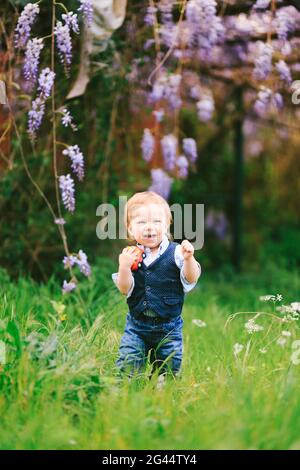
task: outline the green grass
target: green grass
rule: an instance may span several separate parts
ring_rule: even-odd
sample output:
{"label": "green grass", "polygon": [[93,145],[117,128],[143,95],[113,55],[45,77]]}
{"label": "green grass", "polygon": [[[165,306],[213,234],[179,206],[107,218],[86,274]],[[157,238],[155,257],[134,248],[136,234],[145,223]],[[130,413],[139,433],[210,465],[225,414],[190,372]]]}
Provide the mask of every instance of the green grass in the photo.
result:
{"label": "green grass", "polygon": [[[284,297],[283,304],[299,300],[299,277],[296,272],[288,272],[265,265],[263,271],[237,276],[230,271],[208,275],[204,272],[196,289],[186,296],[183,313],[184,323],[184,356],[181,379],[168,380],[163,390],[156,390],[156,377],[150,381],[145,377],[130,381],[118,381],[117,372],[114,365],[127,311],[125,298],[117,291],[109,276],[117,267],[110,261],[104,259],[99,267],[95,267],[92,279],[83,281],[79,290],[81,298],[61,295],[59,283],[51,278],[47,285],[39,285],[27,278],[14,283],[0,270],[0,339],[6,344],[6,363],[0,366],[0,407],[1,433],[0,448],[5,449],[300,449],[300,367],[291,363],[292,341],[300,338],[299,323],[293,322],[283,325],[271,316],[262,316],[256,320],[265,330],[249,335],[243,325],[253,314],[239,315],[224,328],[228,316],[239,311],[259,311],[274,312],[274,306],[260,301],[258,296],[273,293],[281,293]],[[284,329],[292,333],[284,347],[277,344],[276,339]],[[245,347],[236,358],[233,353],[234,343],[242,343]],[[206,322],[206,327],[200,327],[191,322],[194,318]],[[267,354],[260,353],[262,347],[267,347]]]}

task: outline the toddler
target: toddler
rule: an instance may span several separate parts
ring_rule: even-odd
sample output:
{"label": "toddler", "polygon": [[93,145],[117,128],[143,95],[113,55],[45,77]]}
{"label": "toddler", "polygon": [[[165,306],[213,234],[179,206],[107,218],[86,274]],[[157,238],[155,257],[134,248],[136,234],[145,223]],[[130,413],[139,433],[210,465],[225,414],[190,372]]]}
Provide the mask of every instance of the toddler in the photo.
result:
{"label": "toddler", "polygon": [[201,273],[201,267],[194,257],[194,248],[188,240],[183,240],[181,244],[171,241],[170,226],[173,218],[167,201],[154,192],[150,191],[137,193],[130,198],[125,206],[125,225],[129,236],[127,240],[134,241],[138,247],[143,248],[146,255],[140,268],[132,272],[131,267],[137,258],[133,246],[125,247],[119,257],[119,268],[118,273],[113,273],[112,278],[121,293],[127,296],[127,302],[129,310],[127,314],[125,330],[121,340],[118,359],[115,364],[121,372],[127,372],[131,376],[136,372],[142,372],[149,352],[153,370],[159,367],[159,374],[165,374],[169,371],[175,376],[180,371],[183,347],[182,342],[182,332],[183,320],[181,315],[185,294],[195,286]]}

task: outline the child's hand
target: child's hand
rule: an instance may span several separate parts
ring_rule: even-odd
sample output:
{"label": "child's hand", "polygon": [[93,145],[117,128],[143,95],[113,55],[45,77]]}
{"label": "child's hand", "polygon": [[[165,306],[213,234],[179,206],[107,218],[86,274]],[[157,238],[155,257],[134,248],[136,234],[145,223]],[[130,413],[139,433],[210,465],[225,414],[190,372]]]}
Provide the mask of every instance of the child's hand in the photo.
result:
{"label": "child's hand", "polygon": [[194,248],[192,244],[187,240],[183,240],[181,244],[183,257],[184,257],[184,260],[190,259],[193,256],[194,252]]}
{"label": "child's hand", "polygon": [[139,258],[139,256],[136,251],[136,247],[135,246],[131,246],[129,247],[125,247],[122,251],[122,252],[119,256],[119,263],[120,267],[122,267],[131,268],[132,264]]}

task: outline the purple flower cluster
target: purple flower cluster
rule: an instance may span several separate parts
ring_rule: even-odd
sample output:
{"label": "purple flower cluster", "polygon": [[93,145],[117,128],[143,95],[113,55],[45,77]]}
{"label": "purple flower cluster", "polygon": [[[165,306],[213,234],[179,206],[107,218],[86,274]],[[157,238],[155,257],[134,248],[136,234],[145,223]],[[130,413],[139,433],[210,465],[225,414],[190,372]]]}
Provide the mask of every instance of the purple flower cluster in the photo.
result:
{"label": "purple flower cluster", "polygon": [[25,47],[26,44],[30,36],[32,24],[33,24],[40,10],[37,3],[33,4],[29,2],[24,8],[20,16],[19,17],[17,25],[15,29],[15,37],[14,39],[15,47]]}
{"label": "purple flower cluster", "polygon": [[167,201],[170,194],[170,193],[173,180],[162,168],[151,169],[151,175],[152,183],[150,187],[148,189],[149,191],[153,191],[160,195]]}
{"label": "purple flower cluster", "polygon": [[65,256],[63,259],[63,264],[65,269],[72,267],[76,264],[77,264],[77,256],[73,255],[68,255],[70,256]]}
{"label": "purple flower cluster", "polygon": [[88,277],[91,273],[91,269],[89,264],[87,260],[87,255],[81,250],[79,250],[78,254],[77,265],[79,266],[80,272],[82,272],[84,275]]}
{"label": "purple flower cluster", "polygon": [[82,153],[78,145],[77,145],[70,146],[62,152],[64,155],[70,156],[69,157],[71,161],[71,167],[73,171],[77,176],[80,182],[81,181],[82,181],[84,177],[84,158]]}
{"label": "purple flower cluster", "polygon": [[261,50],[259,55],[255,60],[255,67],[253,73],[253,78],[257,80],[264,80],[268,77],[272,70],[272,65],[273,47],[269,44],[264,44],[262,45],[261,46]]}
{"label": "purple flower cluster", "polygon": [[157,8],[156,7],[148,6],[146,12],[146,14],[144,18],[144,21],[147,25],[152,26],[154,25],[155,21],[155,16],[157,12]]}
{"label": "purple flower cluster", "polygon": [[151,132],[147,127],[144,131],[142,140],[141,145],[143,159],[147,162],[150,162],[153,156],[155,145],[155,140]]}
{"label": "purple flower cluster", "polygon": [[184,138],[183,141],[183,148],[185,155],[189,158],[190,162],[194,163],[197,159],[198,155],[197,152],[197,148],[196,141],[192,138]]}
{"label": "purple flower cluster", "polygon": [[41,71],[38,80],[38,89],[39,95],[36,99],[32,101],[31,109],[29,112],[28,132],[31,138],[33,139],[37,130],[40,127],[45,110],[45,100],[50,96],[52,88],[54,83],[55,73],[51,69],[47,67]]}
{"label": "purple flower cluster", "polygon": [[39,97],[36,98],[36,99],[32,101],[31,108],[31,109],[28,114],[28,132],[30,136],[32,139],[35,137],[35,133],[40,126],[45,112],[45,102]]}
{"label": "purple flower cluster", "polygon": [[80,32],[79,29],[77,14],[78,13],[69,12],[66,14],[62,14],[62,18],[65,22],[65,23],[73,32],[77,34]]}
{"label": "purple flower cluster", "polygon": [[286,41],[290,32],[291,34],[295,29],[295,16],[289,7],[286,8],[282,8],[278,10],[277,9],[276,16],[276,22],[275,22],[277,34],[279,39],[283,41]]}
{"label": "purple flower cluster", "polygon": [[70,292],[76,288],[76,283],[72,281],[68,282],[65,279],[63,282],[63,286],[62,290],[63,294],[65,294],[69,292]]}
{"label": "purple flower cluster", "polygon": [[161,13],[161,22],[164,24],[173,22],[172,12],[173,6],[174,3],[175,5],[175,1],[173,0],[160,0],[159,5],[158,3],[159,10]]}
{"label": "purple flower cluster", "polygon": [[181,74],[170,74],[162,73],[160,77],[154,82],[153,88],[149,96],[150,103],[154,103],[159,101],[163,99],[167,101],[169,105],[172,110],[177,109],[181,106],[182,102],[179,95],[180,93],[180,86],[182,78]]}
{"label": "purple flower cluster", "polygon": [[74,196],[75,192],[74,185],[74,181],[70,175],[70,174],[59,176],[59,185],[61,192],[63,203],[66,209],[71,212],[74,212],[75,208],[75,198]]}
{"label": "purple flower cluster", "polygon": [[78,129],[76,125],[74,124],[73,119],[70,113],[67,109],[68,108],[64,108],[63,111],[63,116],[61,120],[63,125],[63,126],[67,127],[70,125],[73,130],[73,131],[77,131]]}
{"label": "purple flower cluster", "polygon": [[78,265],[78,266],[80,270],[84,275],[88,277],[91,273],[91,269],[89,264],[87,260],[87,255],[81,250],[79,250],[78,254],[72,254],[63,258],[63,264],[65,269],[67,269],[74,266],[74,265]]}
{"label": "purple flower cluster", "polygon": [[268,8],[269,4],[270,6],[271,0],[256,0],[256,2],[253,8],[258,10],[262,9],[261,10]]}
{"label": "purple flower cluster", "polygon": [[205,227],[215,233],[218,238],[222,240],[224,240],[226,236],[228,229],[228,222],[226,217],[224,213],[220,211],[216,211],[212,209],[210,209],[207,214],[206,218],[205,219]]}
{"label": "purple flower cluster", "polygon": [[69,25],[68,24],[64,24],[60,21],[57,21],[56,25],[54,29],[54,33],[56,37],[56,41],[59,55],[61,62],[66,68],[67,71],[70,64],[71,64],[72,56],[72,44]]}
{"label": "purple flower cluster", "polygon": [[277,92],[274,93],[271,89],[265,87],[261,87],[256,100],[254,104],[254,110],[260,117],[264,117],[267,113],[271,111],[272,108],[276,110],[283,108],[283,99],[281,94]]}
{"label": "purple flower cluster", "polygon": [[186,17],[190,33],[190,37],[189,41],[191,46],[202,49],[208,54],[209,54],[213,46],[217,44],[224,36],[224,29],[220,17],[217,16],[217,12],[216,10],[217,4],[215,0],[191,0],[187,3],[186,10]]}
{"label": "purple flower cluster", "polygon": [[86,23],[88,27],[92,24],[93,18],[93,4],[92,0],[79,0],[81,5],[80,6],[78,9],[78,11],[82,12],[83,15]]}
{"label": "purple flower cluster", "polygon": [[292,81],[291,71],[285,61],[281,60],[275,64],[275,67],[277,71],[279,74],[281,80],[285,82],[289,86],[291,85]]}
{"label": "purple flower cluster", "polygon": [[188,174],[188,171],[189,163],[185,155],[181,155],[177,158],[176,163],[176,165],[178,169],[178,174],[179,178],[186,178]]}
{"label": "purple flower cluster", "polygon": [[203,122],[207,122],[211,120],[212,119],[215,108],[214,101],[213,97],[211,93],[205,92],[202,96],[200,100],[196,103],[197,109],[197,113],[199,120]]}
{"label": "purple flower cluster", "polygon": [[164,136],[161,140],[161,147],[164,160],[164,165],[166,169],[166,170],[171,171],[175,168],[175,165],[177,153],[177,138],[174,134],[169,134]]}
{"label": "purple flower cluster", "polygon": [[45,100],[51,95],[51,91],[53,87],[54,84],[55,74],[49,67],[45,67],[41,72],[39,76],[38,83],[38,90],[40,93],[40,97]]}
{"label": "purple flower cluster", "polygon": [[35,82],[37,77],[38,71],[39,62],[41,50],[43,49],[44,45],[42,38],[34,38],[29,40],[26,47],[25,58],[23,67],[23,71],[25,79],[30,81],[33,85]]}

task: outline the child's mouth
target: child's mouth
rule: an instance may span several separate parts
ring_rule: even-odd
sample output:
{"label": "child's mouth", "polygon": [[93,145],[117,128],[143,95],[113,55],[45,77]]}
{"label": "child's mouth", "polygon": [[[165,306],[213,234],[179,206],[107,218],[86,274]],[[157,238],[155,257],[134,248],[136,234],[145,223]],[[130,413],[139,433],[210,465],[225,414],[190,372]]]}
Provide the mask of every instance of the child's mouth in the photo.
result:
{"label": "child's mouth", "polygon": [[144,239],[153,239],[157,236],[155,235],[151,234],[153,235],[146,235],[145,234]]}

